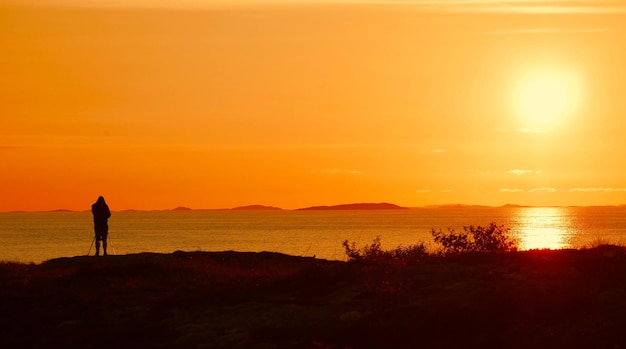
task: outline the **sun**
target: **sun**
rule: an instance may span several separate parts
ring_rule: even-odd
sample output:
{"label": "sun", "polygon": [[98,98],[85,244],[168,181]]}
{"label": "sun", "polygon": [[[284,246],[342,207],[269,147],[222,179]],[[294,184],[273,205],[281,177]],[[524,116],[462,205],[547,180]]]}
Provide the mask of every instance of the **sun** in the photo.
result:
{"label": "sun", "polygon": [[553,126],[574,110],[577,103],[577,84],[571,75],[562,72],[548,71],[542,71],[527,75],[521,82],[517,95],[518,111],[528,126],[545,128]]}

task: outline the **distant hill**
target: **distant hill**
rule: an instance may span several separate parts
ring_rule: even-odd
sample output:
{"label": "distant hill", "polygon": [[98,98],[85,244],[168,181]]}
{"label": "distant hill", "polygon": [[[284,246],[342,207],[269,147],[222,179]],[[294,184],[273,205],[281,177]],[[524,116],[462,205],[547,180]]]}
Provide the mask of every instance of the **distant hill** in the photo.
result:
{"label": "distant hill", "polygon": [[192,211],[193,209],[186,207],[177,207],[173,209],[171,210],[173,211]]}
{"label": "distant hill", "polygon": [[345,204],[330,206],[316,206],[297,209],[300,210],[403,210],[408,208],[389,203],[355,203],[353,204]]}
{"label": "distant hill", "polygon": [[233,208],[230,210],[260,210],[264,211],[275,210],[283,210],[280,208],[271,206],[257,205],[248,205],[246,206],[242,206]]}
{"label": "distant hill", "polygon": [[462,204],[456,203],[458,204],[452,204],[434,205],[430,205],[423,207],[426,208],[490,208],[493,206],[478,205],[474,205]]}

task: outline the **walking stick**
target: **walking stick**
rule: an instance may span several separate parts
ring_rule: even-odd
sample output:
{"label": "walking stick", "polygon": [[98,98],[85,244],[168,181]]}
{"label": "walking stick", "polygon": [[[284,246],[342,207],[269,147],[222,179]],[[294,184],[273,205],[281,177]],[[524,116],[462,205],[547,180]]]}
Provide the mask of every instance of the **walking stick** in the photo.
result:
{"label": "walking stick", "polygon": [[95,236],[92,241],[91,245],[88,251],[87,255],[88,257],[95,241]]}

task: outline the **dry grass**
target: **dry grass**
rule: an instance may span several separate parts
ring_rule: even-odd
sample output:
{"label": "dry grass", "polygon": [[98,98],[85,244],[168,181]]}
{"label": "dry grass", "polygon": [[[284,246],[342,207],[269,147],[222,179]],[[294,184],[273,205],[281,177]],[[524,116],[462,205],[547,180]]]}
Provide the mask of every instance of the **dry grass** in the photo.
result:
{"label": "dry grass", "polygon": [[592,234],[590,239],[582,243],[577,243],[574,248],[581,249],[592,249],[604,246],[616,246],[625,247],[626,244],[622,238],[622,240],[618,240],[610,238],[597,234]]}

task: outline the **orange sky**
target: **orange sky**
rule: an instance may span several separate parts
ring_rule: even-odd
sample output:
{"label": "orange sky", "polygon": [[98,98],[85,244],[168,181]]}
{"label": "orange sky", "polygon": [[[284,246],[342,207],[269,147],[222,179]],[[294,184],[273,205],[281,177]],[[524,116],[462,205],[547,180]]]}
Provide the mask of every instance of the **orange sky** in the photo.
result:
{"label": "orange sky", "polygon": [[[86,209],[103,194],[113,209],[221,208],[260,203],[286,208],[354,202],[391,202],[409,207],[448,203],[558,205],[626,204],[626,5],[621,1],[403,1],[309,0],[305,1],[125,0],[0,0],[0,210]],[[548,78],[563,86],[563,113],[548,122],[536,122],[527,110],[541,114],[544,106],[521,101],[524,89],[554,74],[565,78]],[[546,105],[556,98],[547,93]]]}

